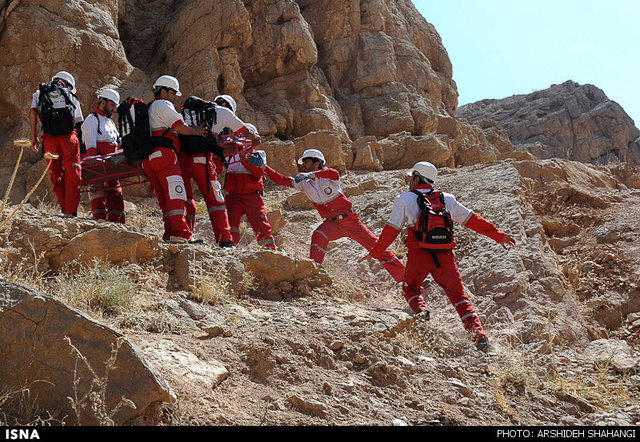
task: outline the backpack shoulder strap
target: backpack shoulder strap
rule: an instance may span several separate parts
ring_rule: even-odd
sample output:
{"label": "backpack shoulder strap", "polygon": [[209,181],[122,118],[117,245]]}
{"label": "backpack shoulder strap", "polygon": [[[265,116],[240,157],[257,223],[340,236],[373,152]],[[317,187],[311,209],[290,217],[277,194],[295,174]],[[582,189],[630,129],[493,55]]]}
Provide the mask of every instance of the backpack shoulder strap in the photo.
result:
{"label": "backpack shoulder strap", "polygon": [[51,101],[49,99],[48,92],[51,88],[51,83],[49,82],[42,82],[41,84],[40,82],[38,89],[39,93],[38,102],[38,107],[42,107],[43,100],[47,102]]}
{"label": "backpack shoulder strap", "polygon": [[98,134],[102,134],[101,130],[100,129],[100,120],[98,116],[97,112],[93,111],[92,114],[95,118],[97,122],[97,130]]}
{"label": "backpack shoulder strap", "polygon": [[[76,101],[78,103],[81,105],[83,105],[81,101],[79,100],[78,96],[71,91],[67,89],[64,89],[67,91],[68,95],[72,96]],[[70,99],[69,100],[69,104],[71,104],[74,108],[76,107]]]}
{"label": "backpack shoulder strap", "polygon": [[425,194],[419,191],[414,189],[410,191],[415,194],[417,197],[417,201],[418,205],[421,210],[428,210],[430,206],[430,202],[429,201],[425,196]]}

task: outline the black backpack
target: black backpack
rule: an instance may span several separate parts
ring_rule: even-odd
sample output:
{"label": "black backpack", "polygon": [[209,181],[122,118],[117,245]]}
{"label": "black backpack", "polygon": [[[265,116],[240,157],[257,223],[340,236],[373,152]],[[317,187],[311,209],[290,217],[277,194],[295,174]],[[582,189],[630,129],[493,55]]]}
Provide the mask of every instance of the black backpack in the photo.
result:
{"label": "black backpack", "polygon": [[456,242],[453,235],[453,221],[449,212],[446,208],[442,192],[433,190],[423,193],[416,190],[411,191],[418,196],[417,200],[420,210],[416,224],[414,228],[414,234],[419,245],[423,248],[431,250],[450,250],[456,247]]}
{"label": "black backpack", "polygon": [[39,106],[42,117],[42,123],[43,131],[48,134],[53,136],[66,135],[70,134],[75,128],[75,106],[71,98],[71,93],[67,88],[63,87],[61,80],[54,80],[50,82],[40,83],[39,88],[40,92],[39,101]]}
{"label": "black backpack", "polygon": [[172,140],[164,136],[169,130],[168,128],[161,137],[152,137],[149,122],[148,110],[149,106],[141,99],[134,97],[128,97],[117,107],[119,134],[121,138],[123,153],[125,157],[130,160],[137,161],[144,159],[150,155],[156,147],[165,147],[174,148]]}
{"label": "black backpack", "polygon": [[218,145],[211,131],[212,127],[217,123],[217,119],[216,104],[210,101],[204,100],[195,96],[190,96],[181,107],[181,111],[186,124],[191,125],[201,125],[203,122],[209,130],[205,137],[189,135],[179,135],[180,141],[181,151],[197,154],[210,152],[222,159],[223,155],[222,147]]}

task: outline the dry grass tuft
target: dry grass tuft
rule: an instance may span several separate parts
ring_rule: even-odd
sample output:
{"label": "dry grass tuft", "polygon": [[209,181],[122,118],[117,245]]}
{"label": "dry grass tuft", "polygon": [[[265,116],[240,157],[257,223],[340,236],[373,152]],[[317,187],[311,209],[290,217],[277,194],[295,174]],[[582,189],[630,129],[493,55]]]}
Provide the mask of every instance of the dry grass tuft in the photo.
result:
{"label": "dry grass tuft", "polygon": [[189,273],[190,281],[188,298],[202,304],[211,304],[220,303],[225,304],[231,302],[233,296],[231,284],[229,281],[227,273],[223,266],[209,266],[205,268],[206,263],[194,258],[190,263]]}
{"label": "dry grass tuft", "polygon": [[0,426],[45,426],[64,425],[65,421],[53,417],[48,411],[40,410],[37,405],[37,398],[32,394],[31,390],[28,386],[23,388],[0,388]]}
{"label": "dry grass tuft", "polygon": [[44,257],[44,251],[38,254],[33,243],[29,239],[29,244],[31,248],[31,255],[26,255],[21,257],[21,261],[17,263],[13,263],[6,259],[2,259],[2,254],[14,253],[16,249],[6,249],[0,252],[0,273],[3,278],[11,282],[29,287],[39,291],[45,289],[45,273],[39,270],[41,261]]}
{"label": "dry grass tuft", "polygon": [[52,279],[50,291],[70,306],[83,310],[98,318],[115,316],[129,309],[133,303],[133,284],[124,268],[114,266],[96,259],[90,265],[80,265],[71,262],[61,273]]}
{"label": "dry grass tuft", "polygon": [[566,394],[594,408],[607,411],[624,407],[633,396],[638,394],[638,386],[632,375],[628,373],[620,374],[615,372],[609,362],[596,367],[596,371],[593,375],[589,373],[580,373],[576,371],[566,371],[562,373],[558,370],[549,370],[547,377],[547,385],[558,394]]}
{"label": "dry grass tuft", "polygon": [[[46,153],[44,158],[47,160],[47,164],[38,180],[19,204],[15,207],[13,211],[0,222],[0,232],[15,215],[38,187],[48,172],[51,161],[58,158],[59,156]],[[17,140],[13,142],[16,146],[21,147],[20,153],[18,158],[8,186],[1,206],[0,207],[0,217],[2,217],[7,204],[9,195],[14,183],[15,179],[22,156],[25,140]]]}
{"label": "dry grass tuft", "polygon": [[[68,397],[72,407],[76,415],[78,425],[81,425],[81,416],[85,410],[89,410],[91,416],[95,417],[99,424],[103,426],[114,426],[113,416],[124,406],[136,409],[135,403],[123,396],[119,402],[112,410],[107,410],[106,397],[110,372],[116,368],[116,362],[119,350],[125,339],[120,337],[112,347],[112,351],[110,356],[105,363],[105,370],[103,375],[99,376],[82,353],[74,346],[69,337],[64,337],[76,355],[76,365],[74,371],[74,386],[73,391],[74,397]],[[92,375],[90,388],[83,394],[79,393],[80,378],[78,378],[78,364],[81,360]]]}

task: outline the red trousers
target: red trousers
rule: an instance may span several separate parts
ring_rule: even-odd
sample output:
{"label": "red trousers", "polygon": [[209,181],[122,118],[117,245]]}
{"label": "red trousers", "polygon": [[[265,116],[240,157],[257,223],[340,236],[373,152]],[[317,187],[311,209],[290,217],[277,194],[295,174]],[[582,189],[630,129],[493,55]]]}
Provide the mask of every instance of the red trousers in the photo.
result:
{"label": "red trousers", "polygon": [[163,240],[168,240],[171,236],[180,237],[188,240],[192,240],[192,234],[186,220],[186,192],[184,186],[184,182],[176,153],[171,148],[156,148],[149,156],[142,161],[142,166],[149,180],[152,192],[156,198],[163,214],[164,228]]}
{"label": "red trousers", "polygon": [[224,241],[231,242],[232,238],[221,184],[219,183],[212,160],[207,159],[207,154],[192,154],[185,152],[180,152],[179,157],[180,166],[184,180],[187,197],[187,221],[191,230],[193,231],[197,209],[192,190],[191,180],[194,180],[203,197],[208,210],[209,217],[216,240],[219,243]]}
{"label": "red trousers", "polygon": [[[118,180],[112,180],[104,183],[100,186],[91,186],[88,193],[91,203],[92,215],[94,219],[105,219],[108,221],[118,223],[125,223],[124,201],[123,200],[122,189]],[[97,154],[103,155],[115,152],[117,145],[110,143],[102,143],[98,142],[96,148]]]}
{"label": "red trousers", "polygon": [[460,317],[464,328],[471,336],[473,341],[476,342],[487,336],[471,300],[466,295],[453,251],[439,252],[435,255],[439,263],[438,267],[431,253],[423,248],[408,248],[408,253],[406,269],[403,286],[405,297],[411,308],[416,313],[427,308],[421,290],[424,281],[430,273],[434,280],[444,291]]}
{"label": "red trousers", "polygon": [[[365,249],[370,250],[376,242],[377,238],[361,221],[359,217],[356,213],[349,213],[347,217],[337,220],[326,220],[313,232],[311,240],[310,258],[318,263],[322,263],[324,259],[329,242],[345,237],[351,238],[361,244]],[[405,266],[391,251],[385,250],[378,259],[396,282],[402,282],[405,274]]]}
{"label": "red trousers", "polygon": [[77,214],[77,210],[80,202],[80,190],[82,178],[80,159],[80,144],[75,131],[68,135],[52,136],[45,133],[42,138],[44,152],[60,156],[50,161],[49,170],[50,177],[53,187],[53,189],[63,213],[68,215]]}
{"label": "red trousers", "polygon": [[256,236],[258,244],[266,248],[277,250],[268,218],[263,198],[260,192],[256,192],[249,193],[231,193],[226,195],[225,200],[234,246],[238,244],[240,237],[240,231],[239,229],[241,217],[245,214],[249,223]]}

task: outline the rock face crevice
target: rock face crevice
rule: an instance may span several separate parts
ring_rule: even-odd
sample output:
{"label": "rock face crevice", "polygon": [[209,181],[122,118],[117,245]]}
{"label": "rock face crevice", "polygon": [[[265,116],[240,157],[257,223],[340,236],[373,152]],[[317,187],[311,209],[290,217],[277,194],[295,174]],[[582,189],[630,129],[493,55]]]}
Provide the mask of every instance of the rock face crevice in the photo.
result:
{"label": "rock face crevice", "polygon": [[[303,16],[311,26],[318,51],[318,65],[325,74],[337,99],[345,112],[346,125],[352,138],[369,135],[385,137],[389,134],[406,131],[418,135],[432,133],[423,123],[425,113],[435,119],[437,115],[454,116],[457,102],[457,90],[452,78],[452,68],[447,54],[436,31],[415,9],[411,2],[314,1],[307,0],[299,2]],[[336,13],[327,15],[325,11],[327,7]]]}
{"label": "rock face crevice", "polygon": [[157,13],[161,11],[173,11],[175,0],[151,0],[147,1],[135,0],[121,0],[119,4],[117,29],[128,60],[133,66],[145,70],[150,66],[164,30],[173,16],[169,13]]}

